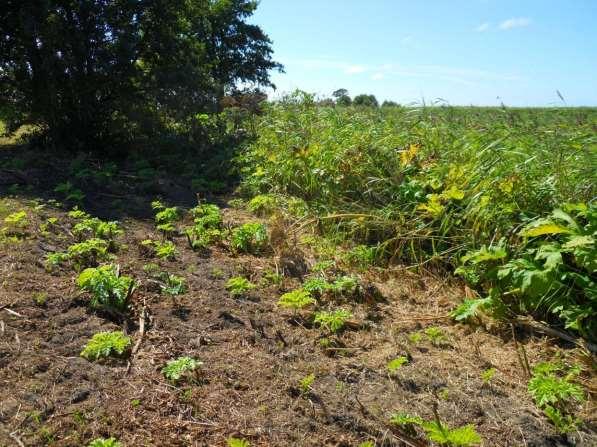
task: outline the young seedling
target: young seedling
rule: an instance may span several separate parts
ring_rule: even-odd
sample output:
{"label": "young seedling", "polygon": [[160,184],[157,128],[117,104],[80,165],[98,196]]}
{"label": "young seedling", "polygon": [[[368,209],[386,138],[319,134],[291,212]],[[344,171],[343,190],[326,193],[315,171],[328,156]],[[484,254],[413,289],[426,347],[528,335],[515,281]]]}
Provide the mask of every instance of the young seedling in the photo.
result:
{"label": "young seedling", "polygon": [[314,313],[314,322],[319,324],[321,328],[332,334],[336,334],[344,328],[346,321],[352,317],[351,313],[343,309],[339,309],[331,312],[326,311],[322,311]]}
{"label": "young seedling", "polygon": [[318,277],[314,277],[307,280],[303,283],[302,288],[304,290],[313,296],[320,297],[333,288],[333,285],[326,280]]}
{"label": "young seedling", "polygon": [[582,421],[571,414],[573,408],[586,400],[585,392],[581,386],[571,381],[581,372],[578,367],[571,368],[565,373],[565,369],[563,364],[546,362],[539,364],[533,368],[533,375],[528,384],[528,389],[537,406],[542,409],[555,426],[558,431],[562,433],[566,433],[574,430]]}
{"label": "young seedling", "polygon": [[279,298],[278,304],[280,307],[292,309],[295,314],[300,310],[312,304],[317,303],[306,290],[298,289],[284,294]]}
{"label": "young seedling", "polygon": [[389,374],[393,374],[399,370],[402,366],[408,363],[408,358],[405,356],[400,356],[388,362],[387,367]]}
{"label": "young seedling", "polygon": [[99,438],[94,440],[87,446],[90,447],[123,447],[121,443],[119,442],[114,438],[110,438],[106,439],[102,438]]}
{"label": "young seedling", "polygon": [[129,337],[125,336],[123,332],[114,331],[116,332],[102,332],[94,334],[82,351],[80,355],[90,361],[97,360],[103,357],[108,357],[112,356],[119,357],[123,357],[128,351],[132,342]]}
{"label": "young seedling", "polygon": [[162,372],[165,378],[175,384],[179,382],[183,378],[193,372],[195,372],[196,377],[198,373],[197,369],[204,363],[190,357],[184,356],[167,362],[166,366],[162,368]]}
{"label": "young seedling", "polygon": [[81,270],[82,268],[94,266],[101,262],[107,261],[112,258],[108,251],[109,245],[104,239],[93,238],[82,242],[74,244],[68,247],[67,251],[68,259],[72,261],[77,271]]}
{"label": "young seedling", "polygon": [[180,219],[180,215],[179,211],[177,207],[167,207],[157,200],[152,203],[152,208],[157,211],[155,216],[156,228],[160,231],[166,236],[176,232],[176,228],[175,223]]}
{"label": "young seedling", "polygon": [[426,329],[425,328],[424,333],[433,345],[439,347],[448,345],[449,341],[444,333],[440,328],[436,327],[430,327]]}
{"label": "young seedling", "polygon": [[174,243],[170,241],[163,241],[165,242],[155,241],[150,239],[146,239],[141,242],[141,246],[144,251],[152,256],[156,256],[161,259],[174,260],[178,252]]}
{"label": "young seedling", "polygon": [[226,285],[226,288],[229,292],[231,296],[236,298],[243,297],[247,295],[249,291],[253,290],[256,286],[244,277],[237,276],[229,279]]}
{"label": "young seedling", "polygon": [[238,438],[231,437],[227,439],[227,446],[230,447],[250,447],[250,443],[247,440]]}
{"label": "young seedling", "polygon": [[11,214],[4,218],[5,229],[3,227],[3,232],[8,236],[25,237],[26,229],[29,224],[27,213],[23,210],[16,212]]}
{"label": "young seedling", "polygon": [[311,387],[315,380],[315,375],[312,373],[302,378],[299,382],[299,388],[301,392],[301,394],[305,395],[307,394],[311,391]]}
{"label": "young seedling", "polygon": [[494,368],[491,368],[484,370],[482,374],[481,375],[482,380],[485,385],[489,385],[495,374],[497,370]]}

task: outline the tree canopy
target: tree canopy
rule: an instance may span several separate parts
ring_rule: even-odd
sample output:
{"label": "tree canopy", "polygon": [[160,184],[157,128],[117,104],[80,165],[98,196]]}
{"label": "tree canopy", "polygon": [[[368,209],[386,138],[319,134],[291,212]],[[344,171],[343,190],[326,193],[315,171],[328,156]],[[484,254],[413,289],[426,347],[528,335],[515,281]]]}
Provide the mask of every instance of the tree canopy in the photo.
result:
{"label": "tree canopy", "polygon": [[269,70],[282,68],[272,57],[271,41],[259,27],[246,21],[256,9],[257,1],[238,0],[49,0],[35,2],[4,0],[0,13],[0,87],[1,116],[13,130],[24,122],[39,125],[52,142],[71,147],[102,148],[114,142],[125,142],[150,133],[157,128],[187,121],[200,113],[217,111],[220,98],[242,86],[271,86]]}

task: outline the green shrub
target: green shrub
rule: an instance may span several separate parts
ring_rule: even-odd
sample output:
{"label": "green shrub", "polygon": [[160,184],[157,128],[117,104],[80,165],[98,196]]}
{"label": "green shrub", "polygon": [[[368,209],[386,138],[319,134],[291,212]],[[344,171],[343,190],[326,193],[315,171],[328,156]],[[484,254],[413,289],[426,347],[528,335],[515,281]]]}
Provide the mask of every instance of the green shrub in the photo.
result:
{"label": "green shrub", "polygon": [[149,239],[141,241],[141,245],[145,251],[150,253],[152,256],[156,256],[161,259],[174,260],[178,253],[176,246],[173,242],[169,241],[156,241]]}
{"label": "green shrub", "polygon": [[157,200],[152,203],[152,208],[157,211],[155,216],[156,228],[165,234],[170,234],[176,232],[176,228],[175,223],[181,218],[180,213],[177,207],[167,207]]}
{"label": "green shrub", "polygon": [[80,354],[80,355],[88,360],[97,360],[103,357],[116,356],[121,357],[126,354],[131,344],[131,340],[121,332],[101,332],[93,335]]}
{"label": "green shrub", "polygon": [[266,226],[260,223],[246,223],[232,231],[231,238],[231,246],[233,251],[236,252],[259,254],[263,252],[266,248],[268,243],[268,238]]}
{"label": "green shrub", "polygon": [[135,286],[134,280],[126,276],[120,276],[117,267],[113,265],[106,265],[95,268],[87,268],[77,277],[77,284],[79,288],[91,294],[90,306],[93,308],[101,308],[109,310],[123,311],[127,309],[129,301]]}

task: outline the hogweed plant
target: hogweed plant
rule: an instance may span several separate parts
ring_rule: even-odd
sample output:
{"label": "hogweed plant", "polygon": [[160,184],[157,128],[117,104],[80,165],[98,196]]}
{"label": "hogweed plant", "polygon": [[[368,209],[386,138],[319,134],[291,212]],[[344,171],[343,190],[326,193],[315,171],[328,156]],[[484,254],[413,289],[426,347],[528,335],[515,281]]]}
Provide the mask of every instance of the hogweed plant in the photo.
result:
{"label": "hogweed plant", "polygon": [[237,298],[246,296],[250,291],[255,289],[256,285],[251,282],[247,279],[240,276],[229,278],[226,287],[231,296]]}
{"label": "hogweed plant", "polygon": [[77,284],[79,288],[91,294],[90,307],[120,312],[126,311],[130,302],[131,296],[135,288],[135,283],[133,279],[129,277],[120,275],[118,267],[114,265],[106,265],[95,268],[89,268],[84,270],[77,278]]}
{"label": "hogweed plant", "polygon": [[320,327],[330,333],[334,334],[340,332],[344,328],[346,321],[352,318],[352,314],[348,311],[344,309],[339,309],[332,311],[323,311],[315,312],[314,317],[314,322],[320,325]]}
{"label": "hogweed plant", "polygon": [[306,290],[298,289],[293,291],[284,294],[279,298],[278,303],[279,306],[285,308],[292,309],[295,313],[304,308],[317,302]]}
{"label": "hogweed plant", "polygon": [[184,356],[167,362],[166,366],[163,367],[161,371],[165,378],[175,384],[179,382],[182,378],[188,377],[191,373],[195,373],[197,376],[197,369],[204,363],[188,356]]}
{"label": "hogweed plant", "polygon": [[113,332],[102,332],[94,334],[81,352],[80,355],[90,361],[97,360],[101,358],[113,356],[118,357],[122,357],[128,353],[131,343],[130,337],[125,336],[123,332],[119,331]]}
{"label": "hogweed plant", "polygon": [[537,406],[543,410],[559,432],[566,433],[575,430],[582,421],[572,415],[574,408],[586,400],[585,392],[581,386],[573,382],[580,372],[580,368],[576,367],[566,369],[562,363],[554,363],[546,362],[537,364],[533,369],[533,374],[528,384],[528,389]]}
{"label": "hogweed plant", "polygon": [[99,438],[94,440],[87,446],[90,447],[123,447],[123,445],[118,441],[114,438],[109,438],[107,439],[103,438]]}
{"label": "hogweed plant", "polygon": [[400,356],[396,358],[389,361],[386,366],[389,373],[393,374],[399,370],[402,366],[408,363],[408,358],[405,356]]}
{"label": "hogweed plant", "polygon": [[261,223],[246,223],[232,230],[230,241],[231,249],[236,253],[240,253],[261,254],[266,248],[268,244],[268,238],[266,226]]}
{"label": "hogweed plant", "polygon": [[228,447],[250,447],[250,443],[247,440],[239,438],[232,437],[228,438],[226,442]]}

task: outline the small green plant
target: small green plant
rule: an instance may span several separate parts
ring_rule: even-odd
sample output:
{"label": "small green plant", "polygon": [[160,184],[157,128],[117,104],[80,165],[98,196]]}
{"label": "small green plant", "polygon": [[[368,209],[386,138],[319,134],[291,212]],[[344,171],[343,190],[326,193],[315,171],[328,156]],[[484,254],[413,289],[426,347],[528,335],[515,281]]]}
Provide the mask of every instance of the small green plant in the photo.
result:
{"label": "small green plant", "polygon": [[89,267],[94,266],[101,262],[111,259],[111,256],[108,251],[109,246],[107,242],[102,239],[93,238],[82,242],[73,244],[67,248],[67,257],[73,264],[76,270],[79,270],[85,267]]}
{"label": "small green plant", "polygon": [[190,248],[194,250],[198,250],[205,249],[214,244],[222,240],[223,234],[221,229],[207,228],[201,225],[196,225],[186,229],[185,232]]}
{"label": "small green plant", "polygon": [[365,270],[369,268],[375,264],[377,256],[378,247],[372,246],[374,247],[363,245],[357,245],[347,252],[342,256],[343,259],[349,266],[358,268],[360,270]]}
{"label": "small green plant", "polygon": [[392,374],[399,370],[402,366],[408,363],[408,358],[404,356],[400,356],[388,362],[387,367],[388,373]]}
{"label": "small green plant", "polygon": [[474,426],[469,424],[458,428],[452,429],[437,421],[430,421],[428,422],[424,422],[421,425],[430,440],[441,445],[447,445],[451,447],[467,447],[477,445],[482,441]]}
{"label": "small green plant", "polygon": [[51,271],[56,267],[68,261],[69,257],[67,253],[59,252],[55,252],[57,253],[52,253],[47,255],[45,264],[46,270]]}
{"label": "small green plant", "polygon": [[481,375],[482,381],[483,379],[484,384],[489,384],[493,378],[497,370],[494,368],[489,368],[484,371]]}
{"label": "small green plant", "polygon": [[195,371],[204,363],[202,362],[190,357],[184,356],[171,361],[167,362],[166,366],[162,368],[162,372],[165,378],[169,380],[174,383],[178,383],[182,378]]}
{"label": "small green plant", "polygon": [[448,340],[445,334],[440,328],[436,327],[429,327],[424,330],[424,333],[431,343],[435,346],[439,347],[444,346],[448,344]]}
{"label": "small green plant", "polygon": [[473,425],[468,425],[452,429],[443,424],[439,420],[433,421],[426,421],[420,417],[411,415],[407,413],[396,413],[389,418],[391,423],[398,425],[407,430],[408,434],[415,435],[414,426],[420,426],[425,432],[430,440],[439,444],[454,447],[468,447],[477,445],[481,442],[481,438],[476,431]]}
{"label": "small green plant", "polygon": [[184,277],[178,276],[165,272],[161,275],[162,283],[160,285],[161,291],[166,294],[174,297],[186,293],[186,283]]}
{"label": "small green plant", "polygon": [[220,208],[214,204],[203,204],[189,210],[189,212],[194,219],[195,225],[200,226],[207,229],[218,229],[222,227],[223,220]]}
{"label": "small green plant", "polygon": [[268,238],[266,226],[261,223],[246,223],[239,227],[235,228],[232,232],[230,241],[232,250],[236,252],[259,254],[264,251],[268,243]]}
{"label": "small green plant", "polygon": [[141,246],[145,252],[151,255],[156,256],[161,259],[174,260],[178,252],[174,243],[170,241],[156,241],[149,239],[141,241]]}
{"label": "small green plant", "polygon": [[48,294],[45,292],[37,292],[33,294],[33,300],[37,306],[38,306],[42,307],[46,305],[48,297]]}
{"label": "small green plant", "polygon": [[80,238],[97,238],[112,241],[117,236],[123,233],[122,229],[120,229],[119,223],[115,221],[106,222],[98,218],[87,217],[80,220],[73,228],[73,233]]}
{"label": "small green plant", "polygon": [[155,216],[156,228],[160,231],[166,235],[176,232],[175,222],[180,221],[180,215],[179,211],[177,207],[167,207],[157,200],[152,203],[152,208],[157,211]]}
{"label": "small green plant", "polygon": [[360,443],[358,447],[375,447],[375,443],[372,441],[367,441]]}
{"label": "small green plant", "polygon": [[73,219],[79,220],[80,219],[86,219],[91,217],[89,214],[81,210],[77,207],[75,207],[70,211],[68,212],[68,216]]}
{"label": "small green plant", "polygon": [[29,224],[27,214],[24,210],[23,210],[10,214],[4,218],[4,223],[6,226],[3,230],[4,233],[10,236],[16,236],[21,237],[25,235],[25,230]]}
{"label": "small green plant", "polygon": [[226,288],[229,292],[231,296],[235,297],[239,297],[246,296],[247,293],[255,288],[256,286],[244,277],[238,276],[229,279],[226,285]]}
{"label": "small green plant", "polygon": [[330,312],[328,311],[319,311],[314,314],[314,322],[318,324],[325,330],[331,333],[337,333],[343,329],[347,320],[349,320],[352,316],[352,314],[346,310],[342,309],[338,309]]}
{"label": "small green plant", "polygon": [[420,343],[423,337],[421,333],[419,332],[413,332],[408,335],[408,339],[411,343],[416,345],[416,344]]}
{"label": "small green plant", "polygon": [[103,438],[99,438],[94,440],[87,446],[90,447],[123,447],[121,443],[119,442],[114,438],[109,438],[107,439]]}
{"label": "small green plant", "polygon": [[54,188],[54,192],[60,193],[64,195],[64,200],[80,204],[85,198],[85,194],[81,190],[77,188],[69,181],[59,184]]}
{"label": "small green plant", "polygon": [[299,382],[299,390],[300,388],[302,394],[308,394],[311,389],[311,387],[315,380],[315,375],[312,373],[302,378]]}
{"label": "small green plant", "polygon": [[210,275],[213,279],[222,279],[225,275],[225,273],[221,268],[215,267],[211,270]]}
{"label": "small green plant", "polygon": [[263,274],[262,279],[262,283],[265,285],[281,285],[284,279],[283,275],[275,271],[270,270],[266,270]]}
{"label": "small green plant", "polygon": [[353,295],[357,292],[358,288],[358,279],[352,276],[343,276],[336,279],[332,285],[331,290],[335,293],[339,295],[345,296],[349,296]]}
{"label": "small green plant", "polygon": [[308,306],[316,302],[306,290],[298,289],[284,294],[279,298],[278,305],[281,307],[286,308],[293,309],[295,312]]}
{"label": "small green plant", "polygon": [[320,297],[325,294],[326,291],[332,290],[333,286],[326,280],[322,278],[317,277],[313,277],[306,280],[302,285],[302,289],[306,291],[313,296]]}
{"label": "small green plant", "polygon": [[227,439],[227,446],[230,447],[250,447],[250,443],[247,440],[239,438],[237,438],[231,437]]}
{"label": "small green plant", "polygon": [[275,196],[265,194],[256,196],[249,201],[247,205],[248,210],[254,214],[262,217],[271,215],[275,211],[279,204]]}
{"label": "small green plant", "polygon": [[537,406],[543,410],[548,418],[552,421],[559,432],[566,433],[573,430],[581,423],[580,419],[575,418],[572,414],[574,406],[585,401],[586,397],[583,388],[572,381],[579,373],[580,369],[576,367],[570,369],[566,372],[563,364],[559,363],[544,362],[539,364],[533,368],[533,375],[528,384],[528,389]]}
{"label": "small green plant", "polygon": [[121,357],[125,355],[130,347],[131,341],[129,337],[125,336],[123,332],[116,331],[114,332],[102,332],[94,334],[82,351],[80,355],[90,361],[97,360],[103,357],[107,357],[114,356]]}
{"label": "small green plant", "polygon": [[118,268],[113,265],[106,265],[95,268],[89,268],[84,270],[77,278],[77,284],[79,288],[91,294],[90,306],[93,308],[101,308],[109,310],[123,311],[127,309],[130,299],[135,287],[135,283],[132,278],[125,276],[120,276]]}

